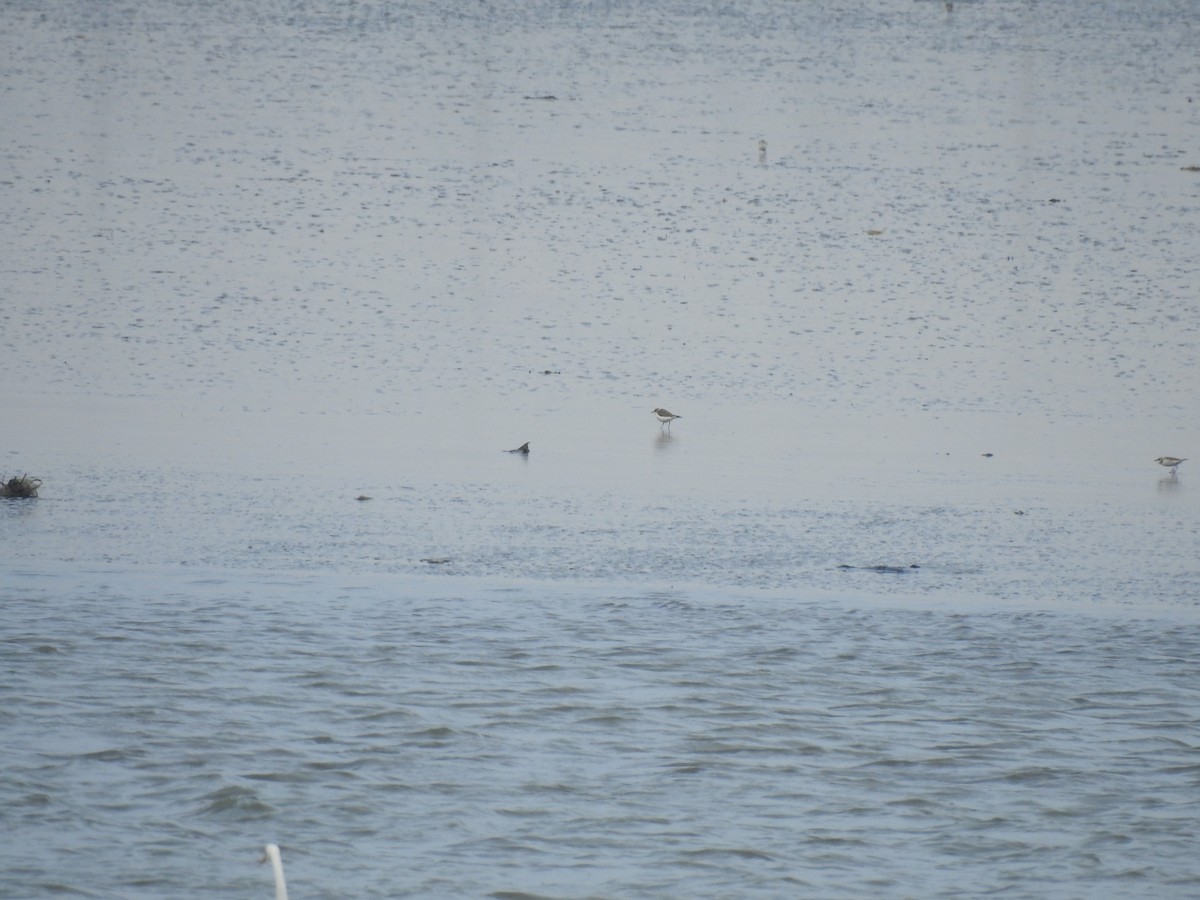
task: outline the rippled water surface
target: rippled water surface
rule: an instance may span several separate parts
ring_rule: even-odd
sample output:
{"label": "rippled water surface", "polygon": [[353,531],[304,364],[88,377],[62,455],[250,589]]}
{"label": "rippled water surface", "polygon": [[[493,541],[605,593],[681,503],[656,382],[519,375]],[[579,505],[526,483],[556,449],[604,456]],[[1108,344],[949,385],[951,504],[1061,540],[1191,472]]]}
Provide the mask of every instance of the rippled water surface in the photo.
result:
{"label": "rippled water surface", "polygon": [[1009,610],[959,612],[705,591],[648,591],[424,579],[108,576],[85,572],[73,578],[23,578],[7,596],[3,652],[6,763],[3,790],[9,845],[4,884],[16,895],[72,891],[94,896],[265,896],[253,849],[267,836],[281,840],[295,896],[815,896],[1008,894],[1023,896],[1190,896],[1200,883],[1190,846],[1197,809],[1197,622]]}
{"label": "rippled water surface", "polygon": [[[0,501],[0,896],[269,897],[262,844],[281,843],[293,897],[1197,896],[1200,876],[1192,846],[1200,796],[1200,535],[1195,248],[1200,245],[1200,116],[1194,3],[828,2],[514,4],[155,2],[130,5],[13,2],[0,10],[0,246],[0,475],[43,478],[40,498]],[[1153,460],[1194,456],[1173,475]],[[654,406],[683,416],[660,430]]]}

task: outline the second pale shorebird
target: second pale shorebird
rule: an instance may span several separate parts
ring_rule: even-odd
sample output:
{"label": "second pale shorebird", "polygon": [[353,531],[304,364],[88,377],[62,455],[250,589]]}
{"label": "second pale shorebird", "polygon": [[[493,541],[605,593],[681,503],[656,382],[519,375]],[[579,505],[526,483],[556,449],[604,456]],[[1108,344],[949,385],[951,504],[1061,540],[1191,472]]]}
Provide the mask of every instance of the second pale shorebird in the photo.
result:
{"label": "second pale shorebird", "polygon": [[652,411],[662,424],[669,426],[673,420],[681,417],[674,414],[663,408],[657,408]]}
{"label": "second pale shorebird", "polygon": [[1171,473],[1175,474],[1178,466],[1187,459],[1168,456],[1156,458],[1155,461],[1163,466],[1171,469]]}

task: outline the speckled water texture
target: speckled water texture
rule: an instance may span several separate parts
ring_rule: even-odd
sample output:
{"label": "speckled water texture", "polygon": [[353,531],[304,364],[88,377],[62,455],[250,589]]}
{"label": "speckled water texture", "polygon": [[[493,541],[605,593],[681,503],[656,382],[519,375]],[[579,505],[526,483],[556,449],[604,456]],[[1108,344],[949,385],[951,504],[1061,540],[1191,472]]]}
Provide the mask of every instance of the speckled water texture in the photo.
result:
{"label": "speckled water texture", "polygon": [[[1194,896],[1200,568],[1197,248],[1200,244],[1200,42],[1193,3],[1010,2],[457,4],[241,2],[14,3],[0,11],[0,271],[0,475],[43,478],[38,500],[0,500],[0,896],[270,896],[261,845],[280,842],[294,897]],[[1193,456],[1172,476],[1155,458]],[[682,416],[660,429],[656,406]]]}

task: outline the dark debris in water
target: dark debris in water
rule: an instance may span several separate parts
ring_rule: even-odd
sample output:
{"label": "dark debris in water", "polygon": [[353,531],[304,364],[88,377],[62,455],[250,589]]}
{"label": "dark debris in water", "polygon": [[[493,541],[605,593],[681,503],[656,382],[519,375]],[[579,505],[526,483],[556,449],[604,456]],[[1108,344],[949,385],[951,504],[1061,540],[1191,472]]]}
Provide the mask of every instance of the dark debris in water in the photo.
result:
{"label": "dark debris in water", "polygon": [[38,488],[42,485],[42,480],[38,478],[30,478],[26,473],[19,478],[14,477],[5,482],[0,481],[0,497],[7,498],[36,498],[38,494]]}
{"label": "dark debris in water", "polygon": [[869,571],[888,574],[907,574],[920,568],[919,564],[912,564],[908,566],[888,565],[882,564],[867,566],[856,566],[845,564],[841,564],[837,568],[843,570],[858,570]]}

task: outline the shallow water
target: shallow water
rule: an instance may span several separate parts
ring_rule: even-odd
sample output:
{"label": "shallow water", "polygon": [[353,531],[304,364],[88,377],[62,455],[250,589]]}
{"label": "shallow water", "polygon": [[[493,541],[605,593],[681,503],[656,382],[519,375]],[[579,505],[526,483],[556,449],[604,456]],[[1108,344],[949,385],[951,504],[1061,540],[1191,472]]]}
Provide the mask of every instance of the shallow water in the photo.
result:
{"label": "shallow water", "polygon": [[[267,896],[270,875],[254,862],[267,840],[281,842],[294,896],[1154,896],[1194,896],[1200,872],[1189,849],[1197,802],[1195,698],[1200,518],[1188,462],[1173,477],[1151,461],[1197,445],[1195,256],[1200,124],[1192,5],[998,2],[771,3],[704,9],[673,2],[470,6],[246,3],[7,4],[1,28],[3,301],[0,305],[0,391],[6,400],[0,473],[43,477],[38,500],[0,503],[0,807],[0,896]],[[683,416],[667,431],[649,413],[662,404]]]}

